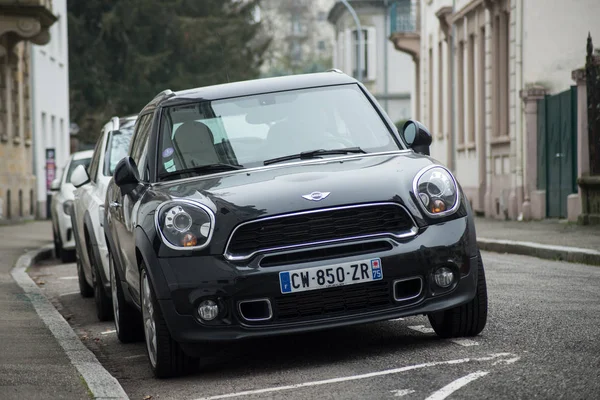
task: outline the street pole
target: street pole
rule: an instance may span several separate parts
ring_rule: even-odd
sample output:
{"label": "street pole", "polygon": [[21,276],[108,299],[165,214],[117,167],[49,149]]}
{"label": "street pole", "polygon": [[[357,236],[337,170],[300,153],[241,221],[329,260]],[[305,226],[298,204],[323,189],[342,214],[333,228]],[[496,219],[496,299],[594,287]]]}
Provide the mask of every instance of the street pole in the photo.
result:
{"label": "street pole", "polygon": [[364,58],[363,37],[362,32],[362,28],[358,17],[353,8],[348,2],[347,0],[340,0],[346,7],[350,13],[354,20],[357,27],[358,49],[359,58],[358,56],[357,76],[357,80],[361,83],[363,79],[362,72],[362,67]]}

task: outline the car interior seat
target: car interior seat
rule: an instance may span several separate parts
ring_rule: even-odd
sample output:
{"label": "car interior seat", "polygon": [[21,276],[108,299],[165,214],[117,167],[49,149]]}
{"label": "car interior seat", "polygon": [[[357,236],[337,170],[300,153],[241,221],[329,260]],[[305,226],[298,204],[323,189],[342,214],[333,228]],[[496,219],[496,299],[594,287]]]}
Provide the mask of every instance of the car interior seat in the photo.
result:
{"label": "car interior seat", "polygon": [[220,163],[219,156],[215,148],[214,141],[214,135],[208,126],[201,122],[197,121],[188,121],[179,126],[175,133],[173,141],[176,149],[183,161],[182,168],[188,168],[198,166]]}

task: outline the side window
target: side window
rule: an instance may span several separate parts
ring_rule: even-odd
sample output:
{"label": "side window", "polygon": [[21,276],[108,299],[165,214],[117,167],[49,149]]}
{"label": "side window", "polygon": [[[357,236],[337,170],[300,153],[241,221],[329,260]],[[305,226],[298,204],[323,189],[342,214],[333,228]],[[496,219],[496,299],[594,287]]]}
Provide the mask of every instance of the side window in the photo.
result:
{"label": "side window", "polygon": [[91,160],[90,164],[88,168],[88,174],[91,181],[96,182],[97,178],[97,173],[99,166],[100,162],[101,144],[103,140],[103,132],[102,132],[95,146],[93,156]]}
{"label": "side window", "polygon": [[131,148],[131,156],[137,165],[141,180],[146,181],[149,179],[148,174],[148,169],[146,164],[148,145],[148,141],[153,114],[147,114],[140,117],[137,124],[136,129]]}

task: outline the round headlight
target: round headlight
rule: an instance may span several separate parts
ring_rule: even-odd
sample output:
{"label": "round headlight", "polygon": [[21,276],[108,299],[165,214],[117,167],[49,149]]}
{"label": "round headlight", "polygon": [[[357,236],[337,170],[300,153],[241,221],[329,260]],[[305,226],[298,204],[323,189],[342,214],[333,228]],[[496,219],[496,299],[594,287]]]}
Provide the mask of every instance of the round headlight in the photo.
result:
{"label": "round headlight", "polygon": [[443,216],[454,212],[458,206],[458,187],[453,177],[449,171],[439,165],[433,167],[429,167],[420,172],[415,179],[414,188],[415,194],[419,200],[421,207],[431,216]]}
{"label": "round headlight", "polygon": [[174,249],[198,249],[206,247],[209,243],[214,229],[214,214],[209,208],[201,204],[195,202],[182,200],[166,201],[158,207],[156,215],[156,225],[163,241],[166,245]]}

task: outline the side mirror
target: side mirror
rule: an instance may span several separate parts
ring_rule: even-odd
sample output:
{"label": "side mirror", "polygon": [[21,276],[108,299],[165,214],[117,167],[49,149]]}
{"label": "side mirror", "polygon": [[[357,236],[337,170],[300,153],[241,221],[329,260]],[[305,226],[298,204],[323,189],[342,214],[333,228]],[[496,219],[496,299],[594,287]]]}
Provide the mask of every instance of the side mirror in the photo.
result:
{"label": "side mirror", "polygon": [[114,175],[114,181],[116,185],[120,188],[123,195],[126,195],[132,192],[139,184],[139,176],[138,172],[137,167],[134,160],[130,157],[126,157],[119,161],[119,162],[115,168]]}
{"label": "side mirror", "polygon": [[71,183],[77,188],[78,188],[90,182],[90,179],[86,170],[84,166],[82,165],[78,165],[73,172],[71,176]]}
{"label": "side mirror", "polygon": [[430,146],[432,142],[432,137],[430,133],[426,127],[418,121],[412,120],[408,120],[403,127],[403,132],[404,138],[407,143],[415,152],[426,155],[430,155]]}
{"label": "side mirror", "polygon": [[60,180],[61,182],[60,178],[55,178],[51,183],[50,190],[51,192],[55,192],[60,190]]}

